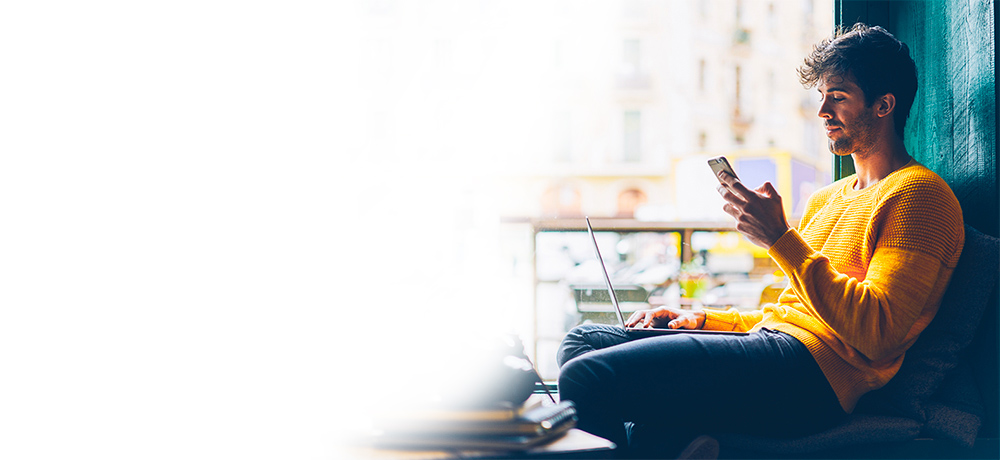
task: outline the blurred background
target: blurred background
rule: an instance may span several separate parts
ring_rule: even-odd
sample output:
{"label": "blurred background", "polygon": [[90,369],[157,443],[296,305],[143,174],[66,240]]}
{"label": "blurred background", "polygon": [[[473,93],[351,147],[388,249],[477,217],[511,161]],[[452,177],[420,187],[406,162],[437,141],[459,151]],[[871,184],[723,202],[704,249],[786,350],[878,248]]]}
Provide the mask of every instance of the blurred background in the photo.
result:
{"label": "blurred background", "polygon": [[247,2],[208,0],[161,3],[102,1],[23,3],[6,8],[0,24],[6,66],[0,128],[5,154],[0,174],[0,264],[4,381],[4,446],[22,458],[98,452],[104,458],[330,457],[331,440],[360,427],[373,406],[409,401],[433,391],[430,381],[471,378],[476,340],[505,333],[517,337],[546,380],[558,377],[553,353],[566,330],[581,322],[612,322],[581,218],[590,216],[627,310],[658,304],[750,308],[783,282],[764,254],[731,231],[705,159],[725,154],[748,186],[774,182],[793,222],[809,192],[830,182],[831,161],[816,113],[819,96],[799,86],[795,70],[813,43],[833,30],[833,0],[596,1],[592,0],[382,0]]}
{"label": "blurred background", "polygon": [[795,222],[811,192],[831,181],[831,159],[817,114],[818,95],[799,86],[796,69],[814,44],[833,30],[833,4],[827,0],[748,1],[736,0],[675,1],[405,2],[382,0],[358,3],[361,27],[354,43],[358,76],[356,147],[347,164],[366,168],[353,187],[368,244],[391,250],[367,271],[406,304],[405,310],[437,327],[438,321],[518,334],[545,379],[556,379],[555,349],[569,327],[585,322],[615,322],[582,218],[590,215],[626,311],[664,304],[686,308],[719,307],[756,308],[763,298],[784,286],[782,276],[764,252],[733,232],[706,159],[725,154],[745,184],[754,188],[769,180],[783,196],[787,214]]}

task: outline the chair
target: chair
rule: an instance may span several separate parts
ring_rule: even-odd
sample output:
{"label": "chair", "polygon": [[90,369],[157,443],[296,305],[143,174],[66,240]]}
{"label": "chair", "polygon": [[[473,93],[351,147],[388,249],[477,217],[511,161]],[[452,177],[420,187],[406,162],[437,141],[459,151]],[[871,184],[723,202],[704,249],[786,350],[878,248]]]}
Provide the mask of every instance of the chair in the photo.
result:
{"label": "chair", "polygon": [[966,225],[964,248],[937,315],[909,350],[897,375],[884,387],[865,395],[854,412],[842,424],[823,432],[801,438],[779,439],[745,435],[719,434],[721,458],[975,458],[980,454],[987,458],[997,458],[997,410],[998,378],[997,311],[1000,240],[982,233]]}

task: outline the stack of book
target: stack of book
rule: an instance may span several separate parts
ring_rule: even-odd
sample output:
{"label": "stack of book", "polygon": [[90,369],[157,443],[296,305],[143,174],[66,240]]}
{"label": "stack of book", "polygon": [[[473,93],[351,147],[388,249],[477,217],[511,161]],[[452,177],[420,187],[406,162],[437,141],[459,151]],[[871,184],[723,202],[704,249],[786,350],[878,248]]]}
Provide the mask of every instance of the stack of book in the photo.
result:
{"label": "stack of book", "polygon": [[524,450],[554,440],[576,425],[576,410],[571,401],[565,401],[555,404],[545,405],[535,402],[519,406],[507,405],[476,409],[450,409],[440,408],[419,410],[382,418],[376,422],[375,446],[383,448],[404,449],[514,450]]}

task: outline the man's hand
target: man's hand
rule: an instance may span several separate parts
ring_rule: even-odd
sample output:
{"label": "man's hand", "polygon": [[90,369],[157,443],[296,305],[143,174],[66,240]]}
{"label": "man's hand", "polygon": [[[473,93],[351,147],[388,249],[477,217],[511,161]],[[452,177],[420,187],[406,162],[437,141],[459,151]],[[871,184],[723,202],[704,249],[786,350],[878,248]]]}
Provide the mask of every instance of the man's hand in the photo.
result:
{"label": "man's hand", "polygon": [[705,315],[703,311],[682,310],[663,306],[655,309],[645,310],[640,310],[633,313],[625,323],[625,327],[632,327],[638,325],[637,327],[664,327],[672,329],[684,328],[685,329],[701,329],[704,325],[705,319]]}
{"label": "man's hand", "polygon": [[781,198],[770,182],[766,182],[755,190],[748,189],[734,177],[723,171],[718,174],[722,184],[717,189],[727,203],[723,206],[723,210],[736,219],[736,230],[745,236],[753,243],[766,249],[770,248],[789,228],[784,212]]}

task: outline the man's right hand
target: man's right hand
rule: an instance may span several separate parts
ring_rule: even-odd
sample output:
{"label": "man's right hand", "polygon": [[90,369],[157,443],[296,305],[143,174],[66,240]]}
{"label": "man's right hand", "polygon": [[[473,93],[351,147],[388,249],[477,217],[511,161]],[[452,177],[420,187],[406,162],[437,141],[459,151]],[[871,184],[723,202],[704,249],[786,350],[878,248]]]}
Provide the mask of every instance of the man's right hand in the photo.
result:
{"label": "man's right hand", "polygon": [[700,329],[704,326],[705,320],[705,313],[701,311],[683,310],[664,306],[654,309],[635,311],[625,323],[625,327],[640,327],[647,328],[651,327],[676,329],[680,328],[689,329]]}

